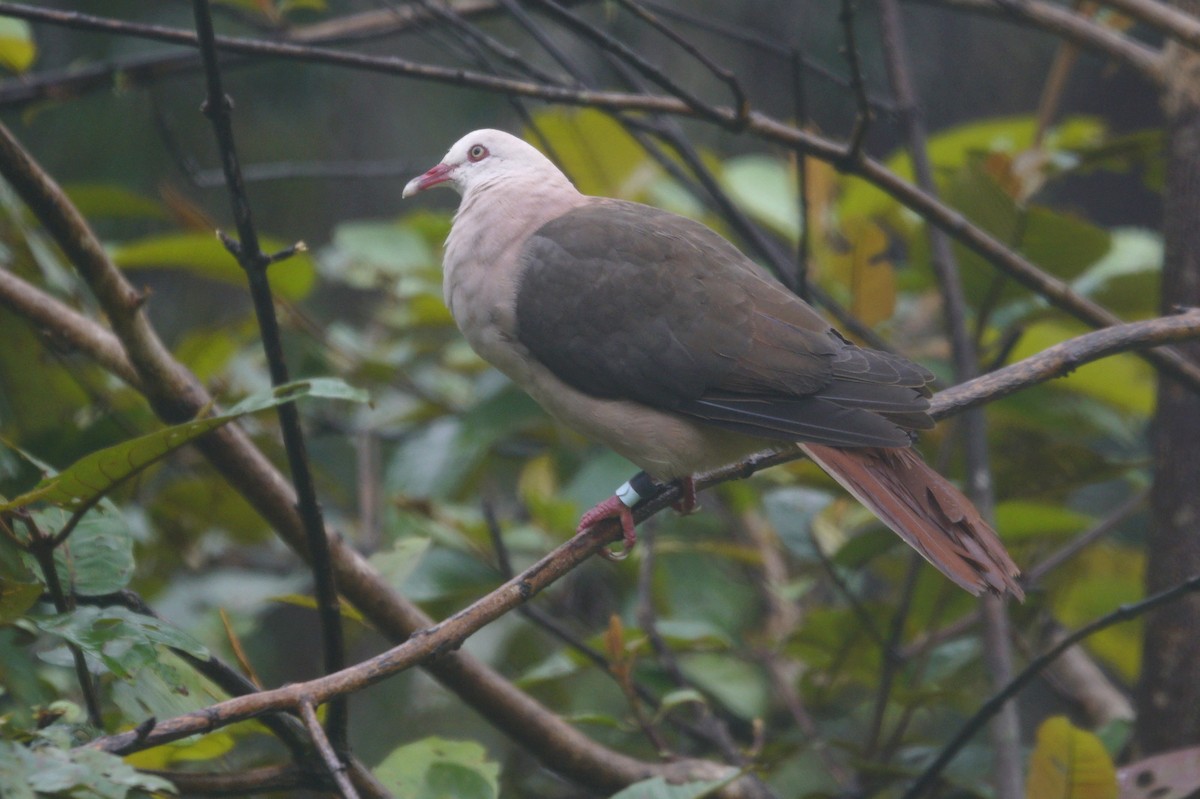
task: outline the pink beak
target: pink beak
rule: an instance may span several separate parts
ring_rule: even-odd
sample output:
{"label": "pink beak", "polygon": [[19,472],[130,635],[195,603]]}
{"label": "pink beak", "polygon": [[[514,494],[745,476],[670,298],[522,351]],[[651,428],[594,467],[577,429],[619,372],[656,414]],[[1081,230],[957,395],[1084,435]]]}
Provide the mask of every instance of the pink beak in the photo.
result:
{"label": "pink beak", "polygon": [[451,180],[453,167],[445,163],[440,163],[423,174],[409,181],[403,190],[402,197],[407,198],[419,192]]}

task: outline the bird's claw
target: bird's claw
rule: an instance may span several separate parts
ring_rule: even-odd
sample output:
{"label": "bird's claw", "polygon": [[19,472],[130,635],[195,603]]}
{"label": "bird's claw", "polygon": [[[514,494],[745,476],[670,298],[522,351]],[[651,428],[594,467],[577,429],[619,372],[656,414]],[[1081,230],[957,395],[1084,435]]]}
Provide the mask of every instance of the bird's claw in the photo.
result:
{"label": "bird's claw", "polygon": [[603,520],[613,518],[619,519],[623,533],[624,548],[618,552],[606,547],[600,551],[601,555],[610,561],[619,561],[625,559],[633,549],[637,540],[632,510],[614,495],[594,507],[582,516],[577,528],[577,533],[582,533]]}
{"label": "bird's claw", "polygon": [[672,507],[681,515],[689,515],[693,513],[698,509],[697,496],[694,478],[690,477],[681,478],[677,481],[680,491],[680,497],[672,503]]}

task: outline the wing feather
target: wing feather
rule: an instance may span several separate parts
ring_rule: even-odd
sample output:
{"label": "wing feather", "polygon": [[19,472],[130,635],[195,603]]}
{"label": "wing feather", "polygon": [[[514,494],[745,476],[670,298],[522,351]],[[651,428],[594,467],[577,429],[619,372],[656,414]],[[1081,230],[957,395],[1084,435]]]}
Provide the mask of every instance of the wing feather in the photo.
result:
{"label": "wing feather", "polygon": [[933,426],[927,413],[930,372],[898,356],[858,347],[838,334],[815,312],[717,234],[701,224],[650,207],[621,201],[597,199],[544,225],[523,245],[516,307],[517,339],[564,382],[595,397],[630,399],[751,436],[850,447],[904,447],[912,440],[908,430]]}

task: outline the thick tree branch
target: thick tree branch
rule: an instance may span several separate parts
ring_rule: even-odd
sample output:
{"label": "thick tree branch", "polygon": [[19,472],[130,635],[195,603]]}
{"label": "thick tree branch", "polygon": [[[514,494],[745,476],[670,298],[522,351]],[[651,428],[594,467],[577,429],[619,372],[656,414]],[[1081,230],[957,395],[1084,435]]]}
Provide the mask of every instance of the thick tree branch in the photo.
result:
{"label": "thick tree branch", "polygon": [[57,347],[65,346],[84,354],[133,388],[140,390],[140,379],[126,356],[121,344],[115,335],[62,302],[32,286],[5,268],[0,268],[0,304],[30,321],[38,332],[49,339]]}

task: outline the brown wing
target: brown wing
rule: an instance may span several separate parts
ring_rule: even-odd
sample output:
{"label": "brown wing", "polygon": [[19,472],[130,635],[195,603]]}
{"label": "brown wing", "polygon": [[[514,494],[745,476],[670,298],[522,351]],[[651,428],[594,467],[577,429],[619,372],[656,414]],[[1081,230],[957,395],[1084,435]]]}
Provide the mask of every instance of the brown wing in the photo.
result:
{"label": "brown wing", "polygon": [[907,446],[909,430],[933,425],[927,414],[929,372],[899,357],[854,346],[830,328],[815,311],[770,278],[719,235],[699,223],[640,204],[598,199],[542,226],[523,247],[516,305],[517,339],[564,382],[595,397],[632,399],[756,437],[842,446]]}

